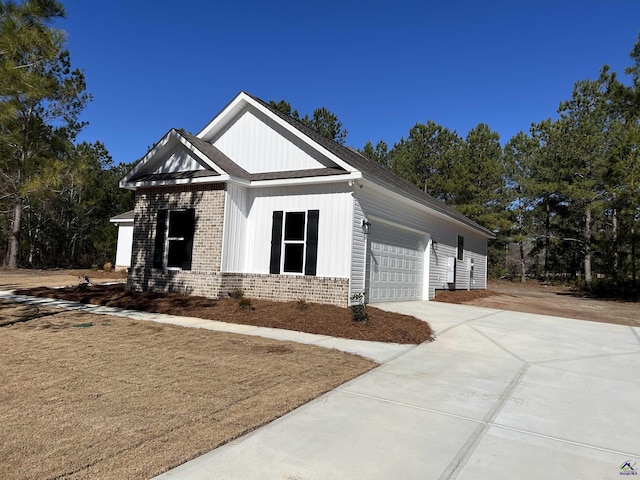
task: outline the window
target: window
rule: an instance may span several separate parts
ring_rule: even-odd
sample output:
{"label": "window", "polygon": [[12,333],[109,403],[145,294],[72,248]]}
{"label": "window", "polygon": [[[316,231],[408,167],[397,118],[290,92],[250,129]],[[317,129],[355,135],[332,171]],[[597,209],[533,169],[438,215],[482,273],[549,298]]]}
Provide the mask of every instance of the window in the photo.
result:
{"label": "window", "polygon": [[464,255],[464,237],[459,235],[458,234],[457,241],[457,259],[462,262]]}
{"label": "window", "polygon": [[318,228],[319,210],[310,210],[306,212],[289,212],[273,211],[270,267],[269,271],[273,274],[287,273],[311,275],[316,275]]}
{"label": "window", "polygon": [[288,212],[285,214],[284,231],[284,242],[283,240],[284,253],[283,272],[290,273],[303,273],[305,240],[305,222],[306,212]]}
{"label": "window", "polygon": [[158,210],[154,257],[154,268],[191,270],[191,264],[194,228],[195,226],[195,213],[194,209],[187,209],[183,210]]}

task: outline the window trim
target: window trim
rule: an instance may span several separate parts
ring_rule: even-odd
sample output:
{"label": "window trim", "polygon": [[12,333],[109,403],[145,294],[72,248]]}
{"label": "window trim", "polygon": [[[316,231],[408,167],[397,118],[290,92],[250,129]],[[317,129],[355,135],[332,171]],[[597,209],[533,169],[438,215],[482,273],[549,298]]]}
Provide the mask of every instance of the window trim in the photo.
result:
{"label": "window trim", "polygon": [[185,212],[187,211],[186,207],[181,209],[167,209],[166,230],[164,242],[163,265],[164,270],[179,271],[183,271],[181,266],[168,266],[169,249],[171,242],[176,241],[184,241],[187,239],[184,235],[180,237],[170,237],[171,225],[171,218],[173,213],[180,212]]}
{"label": "window trim", "polygon": [[[305,210],[297,209],[289,210],[273,210],[272,215],[271,242],[269,264],[269,274],[278,275],[294,275],[317,276],[318,260],[318,234],[320,209],[309,209]],[[283,239],[285,228],[285,213],[305,213],[304,241],[287,241],[287,243],[292,244],[298,243],[303,245],[303,251],[302,272],[284,272],[284,258],[283,247],[285,243]]]}
{"label": "window trim", "polygon": [[[157,210],[157,216],[155,245],[153,257],[153,268],[165,271],[190,271],[192,268],[193,250],[193,240],[195,233],[195,208],[162,208]],[[184,212],[186,215],[184,229],[180,235],[170,236],[171,221],[173,214],[178,212]],[[183,242],[183,249],[179,266],[169,266],[169,253],[171,242]]]}
{"label": "window trim", "polygon": [[[282,235],[281,245],[282,251],[280,263],[280,274],[285,275],[304,275],[306,266],[307,242],[308,212],[308,210],[301,211],[296,209],[297,210],[283,210]],[[304,218],[303,231],[303,240],[286,240],[286,231],[287,215],[291,213],[298,213],[303,214]],[[286,254],[286,245],[299,245],[301,244],[303,248],[302,253],[302,259],[301,270],[295,272],[291,271],[287,272],[284,269]]]}

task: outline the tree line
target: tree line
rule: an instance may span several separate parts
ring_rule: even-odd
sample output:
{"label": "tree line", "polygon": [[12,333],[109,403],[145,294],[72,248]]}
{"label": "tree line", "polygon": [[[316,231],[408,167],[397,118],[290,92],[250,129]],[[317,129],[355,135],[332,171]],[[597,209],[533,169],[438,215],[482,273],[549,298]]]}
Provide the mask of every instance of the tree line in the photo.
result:
{"label": "tree line", "polygon": [[100,265],[115,258],[116,230],[109,222],[109,217],[133,207],[133,198],[130,192],[122,192],[117,183],[130,166],[115,165],[103,143],[76,142],[77,136],[86,124],[78,119],[80,114],[92,97],[87,92],[83,72],[72,68],[69,53],[64,47],[64,32],[50,25],[65,15],[64,7],[56,0],[30,0],[18,4],[11,1],[0,1],[0,243],[6,246],[1,263],[11,268],[19,266],[43,268]]}
{"label": "tree line", "polygon": [[[640,140],[640,36],[630,55],[631,64],[625,71],[628,81],[623,82],[605,65],[596,78],[576,82],[570,98],[560,104],[554,117],[532,124],[529,132],[520,132],[503,144],[498,134],[482,122],[463,136],[433,121],[415,124],[405,136],[391,146],[382,141],[364,144],[361,153],[494,232],[496,237],[489,245],[490,276],[575,281],[595,290],[638,298],[637,244],[640,215],[640,164],[637,153]],[[99,265],[115,257],[116,233],[108,218],[133,207],[133,194],[118,188],[118,181],[132,165],[115,165],[103,143],[76,142],[85,123],[78,118],[90,99],[82,70],[72,68],[69,53],[64,47],[64,32],[51,26],[54,21],[64,16],[64,8],[57,0],[28,0],[18,3],[0,0],[0,245],[3,265],[14,268],[18,266],[43,268]],[[343,145],[348,134],[336,115],[323,107],[303,117],[283,99],[270,105]]]}
{"label": "tree line", "polygon": [[624,83],[605,64],[596,78],[575,82],[570,98],[560,103],[556,116],[533,124],[528,132],[521,131],[502,146],[498,134],[481,122],[464,137],[432,121],[417,124],[391,148],[381,140],[375,146],[369,141],[362,150],[363,154],[494,232],[497,238],[489,243],[489,275],[496,277],[533,278],[574,281],[599,293],[638,298],[638,273],[637,246],[640,215],[640,36],[630,55],[632,63],[625,71],[631,81]]}

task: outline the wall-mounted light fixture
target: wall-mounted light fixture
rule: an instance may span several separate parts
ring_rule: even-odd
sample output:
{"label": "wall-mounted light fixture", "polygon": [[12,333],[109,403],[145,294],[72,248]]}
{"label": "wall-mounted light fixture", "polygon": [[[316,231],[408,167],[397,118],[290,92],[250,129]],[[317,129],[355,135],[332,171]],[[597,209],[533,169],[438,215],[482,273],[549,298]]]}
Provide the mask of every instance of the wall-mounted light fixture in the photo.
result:
{"label": "wall-mounted light fixture", "polygon": [[371,223],[364,219],[363,218],[362,225],[363,231],[365,235],[369,235],[371,232]]}

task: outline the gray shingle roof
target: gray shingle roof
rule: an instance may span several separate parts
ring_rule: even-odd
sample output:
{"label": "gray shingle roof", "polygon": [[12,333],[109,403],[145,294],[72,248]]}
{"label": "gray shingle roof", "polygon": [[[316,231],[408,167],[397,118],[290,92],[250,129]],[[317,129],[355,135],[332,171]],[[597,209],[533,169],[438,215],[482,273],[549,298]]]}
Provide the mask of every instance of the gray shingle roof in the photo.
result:
{"label": "gray shingle roof", "polygon": [[121,221],[133,221],[134,219],[134,210],[129,210],[131,211],[128,211],[110,218],[110,221],[115,223]]}
{"label": "gray shingle roof", "polygon": [[[299,121],[281,112],[259,98],[243,92],[248,96],[317,144],[324,148],[358,171],[371,180],[381,184],[390,190],[402,195],[479,231],[486,235],[494,237],[493,233],[442,202],[437,200],[428,194],[359,153],[325,137]],[[212,144],[183,130],[174,131],[188,141],[223,171],[234,177],[249,181],[288,179],[347,174],[347,171],[340,168],[327,168],[258,173],[252,174],[246,171]],[[128,180],[133,182],[189,178],[218,175],[215,171],[207,169],[188,172],[182,172],[162,174],[142,174]]]}
{"label": "gray shingle roof", "polygon": [[182,130],[178,130],[178,134],[182,136],[204,154],[224,171],[232,176],[244,179],[248,179],[250,174],[236,163],[234,162],[216,147],[210,143]]}

